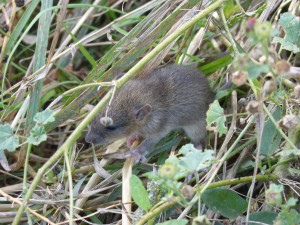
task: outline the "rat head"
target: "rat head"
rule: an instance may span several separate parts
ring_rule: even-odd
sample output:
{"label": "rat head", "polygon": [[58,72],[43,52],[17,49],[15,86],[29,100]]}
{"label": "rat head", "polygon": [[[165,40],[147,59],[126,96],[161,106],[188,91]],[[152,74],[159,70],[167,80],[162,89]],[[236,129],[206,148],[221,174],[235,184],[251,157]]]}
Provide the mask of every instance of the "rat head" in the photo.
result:
{"label": "rat head", "polygon": [[88,132],[85,137],[86,142],[96,144],[107,144],[122,138],[128,137],[134,133],[138,132],[139,128],[143,126],[146,122],[148,116],[151,112],[152,109],[150,105],[146,104],[144,105],[134,106],[128,102],[123,102],[117,101],[109,107],[107,118],[104,112],[95,118],[89,127]]}

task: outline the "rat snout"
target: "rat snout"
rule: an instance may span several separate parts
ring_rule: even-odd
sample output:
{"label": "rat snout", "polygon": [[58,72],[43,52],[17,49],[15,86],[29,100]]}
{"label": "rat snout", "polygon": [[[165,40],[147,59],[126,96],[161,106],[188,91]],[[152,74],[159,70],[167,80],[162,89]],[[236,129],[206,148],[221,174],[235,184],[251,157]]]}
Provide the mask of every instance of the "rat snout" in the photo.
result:
{"label": "rat snout", "polygon": [[99,144],[103,143],[103,138],[100,136],[98,135],[88,134],[85,136],[85,140],[87,143],[94,144]]}
{"label": "rat snout", "polygon": [[88,143],[93,144],[100,144],[104,142],[103,136],[102,138],[101,136],[90,131],[89,130],[85,137],[85,141]]}

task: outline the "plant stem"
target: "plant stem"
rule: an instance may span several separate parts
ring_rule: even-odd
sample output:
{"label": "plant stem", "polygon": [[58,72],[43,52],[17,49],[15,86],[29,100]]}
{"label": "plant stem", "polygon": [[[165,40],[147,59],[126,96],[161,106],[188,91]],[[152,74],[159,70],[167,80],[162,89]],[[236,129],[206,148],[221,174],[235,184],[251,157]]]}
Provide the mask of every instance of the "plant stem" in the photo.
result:
{"label": "plant stem", "polygon": [[70,165],[70,161],[68,156],[68,152],[70,151],[64,151],[64,157],[66,165],[67,171],[68,180],[69,184],[69,200],[70,198],[69,205],[69,225],[73,225],[74,209],[74,199],[73,189],[72,174],[72,170]]}
{"label": "plant stem", "polygon": [[238,55],[239,53],[239,51],[237,47],[234,39],[227,24],[226,18],[225,17],[223,8],[225,7],[223,7],[219,9],[219,13],[223,22],[224,27],[227,33],[228,38],[234,50],[235,55]]}
{"label": "plant stem", "polygon": [[149,212],[142,217],[136,224],[137,225],[143,225],[148,221],[153,218],[157,216],[163,211],[169,208],[173,205],[180,201],[180,199],[175,197],[171,198],[170,198],[164,203],[152,211]]}
{"label": "plant stem", "polygon": [[218,171],[222,165],[226,160],[227,158],[233,150],[237,144],[244,135],[250,126],[252,121],[253,121],[254,117],[252,117],[249,121],[248,123],[243,130],[239,135],[235,141],[228,150],[223,156],[217,164],[216,167],[212,173],[209,179],[205,185],[204,186],[199,193],[199,198],[211,183],[215,177]]}
{"label": "plant stem", "polygon": [[255,186],[258,168],[258,166],[260,162],[260,157],[261,147],[262,137],[264,128],[265,116],[261,104],[259,104],[259,108],[258,109],[259,113],[257,115],[257,132],[257,147],[256,151],[255,164],[252,181],[248,192],[249,193],[248,198],[248,204],[246,218],[246,224],[248,224],[250,214],[251,206],[251,202],[254,190],[254,186]]}
{"label": "plant stem", "polygon": [[65,94],[65,96],[71,93],[85,88],[92,87],[98,87],[96,86],[103,87],[107,87],[112,86],[112,82],[98,82],[94,83],[84,84],[71,89],[63,93],[64,96]]}
{"label": "plant stem", "polygon": [[282,136],[289,144],[292,148],[296,150],[298,149],[290,139],[291,138],[288,138],[279,126],[276,121],[273,117],[271,113],[270,113],[268,109],[265,105],[264,103],[263,106],[263,107],[266,113],[275,126],[278,131]]}
{"label": "plant stem", "polygon": [[[246,176],[248,177],[244,177],[236,178],[228,180],[224,180],[212,183],[206,187],[206,184],[200,186],[195,189],[195,191],[204,192],[204,190],[209,189],[226,186],[230,185],[234,185],[244,183],[248,183],[252,181],[253,177],[254,176]],[[178,203],[181,200],[178,198],[172,198],[174,199],[169,199],[164,203],[158,207],[154,210],[144,215],[136,225],[142,225],[152,218],[153,218],[158,215],[164,210],[165,210]],[[256,181],[263,181],[261,182],[268,181],[275,181],[279,178],[276,175],[272,174],[268,175],[257,175],[256,177]]]}
{"label": "plant stem", "polygon": [[272,171],[277,167],[281,165],[283,165],[296,160],[296,158],[289,158],[287,159],[282,160],[284,161],[279,161],[279,162],[272,166],[264,172],[267,174],[271,173],[271,171]]}
{"label": "plant stem", "polygon": [[229,114],[225,115],[225,117],[239,116],[244,116],[249,115],[249,114],[245,112],[245,113]]}
{"label": "plant stem", "polygon": [[[37,174],[32,183],[24,199],[22,204],[17,213],[13,222],[13,225],[17,225],[25,208],[25,206],[30,198],[43,175],[46,170],[57,160],[72,146],[81,135],[82,132],[100,111],[106,104],[109,101],[113,91],[109,91],[95,107],[88,115],[78,126],[69,137],[65,142],[43,166],[38,170]],[[131,69],[120,79],[116,83],[116,88],[118,89],[122,86],[135,75],[136,75],[138,71],[161,51],[167,46],[175,40],[183,33],[189,28],[194,25],[197,21],[201,19],[219,7],[227,0],[218,0],[203,10],[202,11],[180,27],[171,35],[164,40],[160,43],[150,52],[143,58]]]}
{"label": "plant stem", "polygon": [[112,90],[105,95],[102,99],[89,114],[78,126],[65,142],[62,145],[52,156],[38,171],[35,178],[33,180],[29,189],[28,190],[27,194],[24,196],[23,201],[16,215],[12,224],[14,225],[18,225],[23,212],[28,201],[32,195],[39,182],[43,175],[49,167],[53,165],[64,153],[64,152],[69,150],[69,149],[81,135],[81,133],[88,125],[92,120],[106,104],[109,100],[112,93]]}
{"label": "plant stem", "polygon": [[251,137],[248,141],[245,142],[245,143],[238,147],[229,154],[227,159],[226,160],[230,159],[231,158],[235,155],[241,151],[246,147],[250,145],[256,141],[256,136]]}
{"label": "plant stem", "polygon": [[[216,188],[218,187],[222,187],[230,185],[234,185],[244,183],[248,183],[252,181],[253,177],[254,176],[245,176],[247,177],[234,178],[234,179],[218,181],[213,183],[208,186],[208,189]],[[276,175],[272,174],[268,175],[257,175],[256,177],[256,181],[275,181],[279,178]],[[203,189],[203,185],[199,187],[198,186],[197,191],[201,191]]]}
{"label": "plant stem", "polygon": [[26,156],[24,164],[24,168],[23,183],[23,192],[25,192],[26,194],[27,188],[27,180],[28,166],[30,154],[31,150],[32,144],[28,144],[26,154]]}

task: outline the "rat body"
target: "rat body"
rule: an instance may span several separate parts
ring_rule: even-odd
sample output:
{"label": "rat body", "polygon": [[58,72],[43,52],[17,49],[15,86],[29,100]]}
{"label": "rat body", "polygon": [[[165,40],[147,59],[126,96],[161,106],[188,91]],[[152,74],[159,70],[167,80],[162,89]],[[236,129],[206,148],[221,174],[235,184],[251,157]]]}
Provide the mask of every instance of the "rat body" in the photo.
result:
{"label": "rat body", "polygon": [[212,93],[207,79],[195,68],[191,68],[186,66],[173,65],[169,65],[155,70],[146,77],[130,79],[116,94],[108,110],[107,116],[112,119],[112,123],[105,123],[99,120],[105,116],[105,110],[94,119],[85,138],[87,142],[95,144],[107,144],[119,139],[126,137],[143,136],[144,140],[136,149],[132,150],[132,154],[125,157],[134,156],[136,161],[143,160],[146,153],[153,148],[156,143],[170,132],[177,129],[183,129],[196,148],[201,148],[205,144],[206,134],[206,112],[210,103],[212,102]]}

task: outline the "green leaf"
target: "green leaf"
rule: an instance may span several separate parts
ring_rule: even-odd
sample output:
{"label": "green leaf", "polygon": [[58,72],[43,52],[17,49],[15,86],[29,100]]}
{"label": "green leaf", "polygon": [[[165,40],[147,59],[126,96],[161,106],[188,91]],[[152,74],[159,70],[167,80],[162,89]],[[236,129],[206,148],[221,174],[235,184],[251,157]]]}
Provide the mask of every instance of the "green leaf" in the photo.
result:
{"label": "green leaf", "polygon": [[[92,56],[84,46],[80,43],[79,45],[78,43],[78,47],[80,51],[85,57],[89,62],[91,65],[93,69],[97,64],[93,57]],[[64,26],[66,30],[72,38],[76,44],[79,41],[73,33],[65,26]]]}
{"label": "green leaf", "polygon": [[118,32],[124,35],[124,36],[129,34],[128,33],[126,30],[125,30],[116,25],[112,25],[113,28]]}
{"label": "green leaf", "polygon": [[44,125],[48,123],[56,121],[55,120],[54,115],[54,111],[49,109],[47,109],[41,112],[37,113],[36,114],[34,117],[34,121],[40,124]]}
{"label": "green leaf", "polygon": [[54,184],[56,182],[56,178],[54,173],[53,170],[51,170],[47,173],[45,173],[47,174],[43,176],[43,182],[45,182],[47,184]]}
{"label": "green leaf", "polygon": [[37,124],[31,129],[30,134],[31,134],[30,137],[27,138],[28,143],[35,145],[39,145],[42,142],[46,140],[47,140],[47,136],[44,126],[42,126]]}
{"label": "green leaf", "polygon": [[289,198],[286,204],[287,206],[291,207],[296,206],[296,205],[298,201],[298,199],[292,197],[290,198]]}
{"label": "green leaf", "polygon": [[286,39],[279,37],[274,37],[273,42],[274,43],[280,43],[282,48],[292,52],[296,53],[300,52],[300,48],[296,45],[291,43],[292,42],[288,42]]}
{"label": "green leaf", "polygon": [[235,85],[231,85],[231,87],[227,89],[223,90],[225,89],[221,90],[223,89],[218,89],[216,94],[215,99],[218,100],[231,94],[234,89],[236,88]]}
{"label": "green leaf", "polygon": [[186,225],[188,222],[188,220],[184,219],[180,219],[178,220],[172,220],[162,223],[158,223],[155,225]]}
{"label": "green leaf", "polygon": [[[179,150],[179,154],[181,154],[184,156],[177,157],[173,155],[171,156],[166,160],[164,165],[166,165],[171,164],[175,166],[177,170],[173,180],[177,180],[181,179],[185,177],[193,172],[201,170],[205,168],[210,167],[214,159],[214,152],[211,150],[206,150],[202,152],[197,149],[191,144],[186,144],[188,145],[185,145]],[[155,176],[152,177],[155,178]]]}
{"label": "green leaf", "polygon": [[207,63],[199,67],[199,68],[205,75],[210,74],[220,69],[225,67],[231,63],[233,59],[231,55],[228,54],[209,63]]}
{"label": "green leaf", "polygon": [[277,42],[281,43],[282,48],[295,53],[300,52],[300,31],[299,33],[300,27],[300,21],[292,14],[288,12],[282,14],[280,18],[279,23],[284,29],[286,34],[284,38],[276,37],[273,40],[273,42],[277,43]]}
{"label": "green leaf", "polygon": [[220,106],[218,101],[216,99],[211,105],[210,103],[209,109],[207,112],[207,122],[208,126],[210,129],[211,130],[219,132],[219,136],[220,136],[227,133],[227,128],[225,125],[226,118],[224,115],[224,111],[222,107]]}
{"label": "green leaf", "polygon": [[270,71],[270,69],[268,65],[260,65],[253,63],[249,63],[247,66],[246,70],[247,70],[249,77],[252,80],[258,78],[262,73],[266,73]]}
{"label": "green leaf", "polygon": [[11,169],[9,166],[9,164],[7,160],[6,155],[5,155],[3,150],[0,150],[0,164],[6,171],[10,171]]}
{"label": "green leaf", "polygon": [[27,7],[22,8],[26,11],[22,13],[22,17],[18,19],[18,22],[16,26],[15,25],[13,30],[12,28],[12,32],[8,40],[8,42],[5,49],[5,54],[3,55],[6,55],[11,52],[12,48],[15,46],[15,42],[19,39],[19,37],[25,29],[23,28],[26,28],[26,25],[32,16],[32,13],[35,12],[37,6],[40,2],[40,0],[33,0],[27,6]]}
{"label": "green leaf", "polygon": [[193,63],[199,63],[205,61],[203,59],[193,55],[189,54],[185,52],[181,54],[184,55],[190,58],[191,60],[192,58]]}
{"label": "green leaf", "polygon": [[142,182],[137,176],[133,175],[132,175],[130,179],[130,188],[132,197],[135,203],[141,208],[145,211],[147,211],[151,208],[151,204],[149,198],[148,199],[148,194],[142,183]]}
{"label": "green leaf", "polygon": [[206,150],[203,152],[199,151],[198,149],[194,148],[193,144],[187,144],[182,147],[179,151],[180,154],[184,154],[184,156],[180,158],[179,165],[183,166],[185,168],[190,172],[193,172],[201,170],[210,166],[215,158],[214,157],[214,151],[212,150]]}
{"label": "green leaf", "polygon": [[224,4],[224,9],[223,7],[225,17],[228,18],[239,11],[239,6],[234,4],[234,1],[232,0],[228,0],[230,1],[226,1]]}
{"label": "green leaf", "polygon": [[259,212],[251,213],[249,216],[249,220],[254,222],[256,223],[253,223],[249,222],[249,225],[257,225],[258,223],[269,224],[271,225],[276,218],[278,214],[276,212],[270,211],[261,211]]}
{"label": "green leaf", "polygon": [[87,176],[85,176],[80,179],[78,181],[75,185],[73,189],[74,196],[77,196],[79,193],[80,188],[81,188],[84,181],[86,180]]}
{"label": "green leaf", "polygon": [[15,151],[15,150],[19,145],[19,141],[18,137],[15,137],[13,133],[13,131],[9,124],[3,124],[5,125],[0,125],[0,150],[5,150],[5,149],[11,152]]}
{"label": "green leaf", "polygon": [[280,155],[283,157],[287,157],[291,155],[300,156],[300,151],[297,149],[289,149],[282,151],[277,154]]}
{"label": "green leaf", "polygon": [[[263,130],[261,147],[260,154],[269,157],[278,149],[280,143],[282,138],[280,134],[271,120],[269,119],[265,124],[264,130]],[[281,112],[279,108],[277,106],[276,108],[273,114],[272,114],[275,120],[278,121],[280,120],[281,116]]]}
{"label": "green leaf", "polygon": [[208,206],[208,208],[215,212],[219,213],[223,216],[230,219],[234,219],[238,216],[245,212],[247,208],[247,202],[235,192],[228,189],[218,188],[214,188],[216,189],[209,189],[204,192],[202,196],[202,199],[204,203]]}
{"label": "green leaf", "polygon": [[300,224],[300,214],[294,209],[293,208],[290,212],[284,211],[280,212],[274,224],[287,225],[293,225]]}

